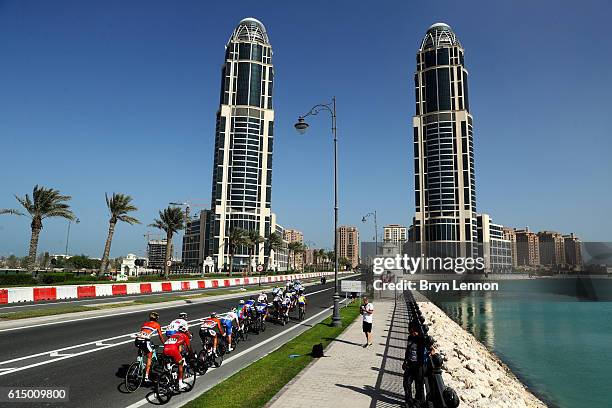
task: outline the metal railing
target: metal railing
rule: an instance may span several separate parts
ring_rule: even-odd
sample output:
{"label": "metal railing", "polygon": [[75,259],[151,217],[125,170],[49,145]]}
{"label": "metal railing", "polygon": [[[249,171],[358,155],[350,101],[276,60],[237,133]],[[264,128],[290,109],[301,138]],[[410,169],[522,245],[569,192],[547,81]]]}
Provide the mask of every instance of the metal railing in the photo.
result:
{"label": "metal railing", "polygon": [[[429,328],[425,323],[425,318],[414,298],[413,294],[409,291],[404,291],[404,297],[406,304],[410,321],[417,324],[420,339],[417,350],[418,356],[430,356],[427,358],[419,358],[420,370],[423,374],[423,381],[425,388],[425,401],[427,407],[440,408],[455,408],[459,406],[459,399],[456,393],[452,388],[445,385],[442,376],[443,357],[438,353],[432,351],[435,341],[433,337],[428,334]],[[417,381],[416,386],[424,386]]]}

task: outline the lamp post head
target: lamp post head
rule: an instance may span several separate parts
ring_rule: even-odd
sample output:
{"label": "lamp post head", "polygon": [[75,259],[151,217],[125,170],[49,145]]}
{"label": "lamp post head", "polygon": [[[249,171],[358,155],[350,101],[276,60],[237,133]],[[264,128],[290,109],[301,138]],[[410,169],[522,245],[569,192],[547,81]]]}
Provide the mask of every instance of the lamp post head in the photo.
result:
{"label": "lamp post head", "polygon": [[298,121],[294,126],[298,133],[303,135],[306,131],[309,126],[308,123],[306,123],[303,117],[300,117],[299,116]]}
{"label": "lamp post head", "polygon": [[362,217],[362,222],[365,223],[366,221],[366,217],[364,217],[366,216]]}

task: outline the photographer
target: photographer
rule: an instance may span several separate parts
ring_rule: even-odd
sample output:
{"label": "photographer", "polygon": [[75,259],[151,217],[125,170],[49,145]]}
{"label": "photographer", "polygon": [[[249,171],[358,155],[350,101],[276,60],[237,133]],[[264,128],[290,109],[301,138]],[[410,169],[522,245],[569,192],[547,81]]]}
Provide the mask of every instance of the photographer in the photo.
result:
{"label": "photographer", "polygon": [[[404,370],[403,383],[405,394],[405,400],[407,408],[413,405],[416,400],[420,402],[423,401],[423,391],[424,387],[423,376],[424,350],[424,340],[420,333],[419,326],[416,321],[409,322],[409,334],[404,361],[401,368]],[[415,383],[415,400],[412,395],[412,383]]]}

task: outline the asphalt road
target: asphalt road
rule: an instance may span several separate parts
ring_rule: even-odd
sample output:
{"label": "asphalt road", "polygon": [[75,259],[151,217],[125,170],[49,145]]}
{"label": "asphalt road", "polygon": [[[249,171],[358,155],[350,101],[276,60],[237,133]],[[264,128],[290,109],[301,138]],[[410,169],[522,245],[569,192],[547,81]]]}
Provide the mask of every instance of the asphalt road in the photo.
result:
{"label": "asphalt road", "polygon": [[[131,335],[136,332],[140,325],[147,318],[148,312],[126,314],[115,317],[110,309],[108,316],[92,319],[5,331],[0,334],[0,387],[69,387],[69,402],[51,404],[9,403],[5,406],[111,407],[123,407],[155,404],[157,402],[150,389],[142,388],[134,393],[126,393],[122,385],[124,369],[135,359],[136,352]],[[196,395],[194,391],[206,389],[279,346],[327,316],[332,302],[333,282],[325,285],[314,285],[307,288],[308,300],[307,321],[300,323],[293,320],[285,327],[270,323],[265,333],[250,336],[248,341],[240,344],[238,350],[228,356],[220,368],[211,370],[204,376],[197,379],[196,390],[173,398],[170,405],[175,406]],[[223,312],[237,304],[237,299],[188,304],[160,310],[160,322],[165,325],[183,311],[187,312],[189,321],[208,316],[212,311]],[[197,334],[198,326],[194,326],[192,330],[197,340],[193,343],[196,350],[201,347]]]}
{"label": "asphalt road", "polygon": [[[82,306],[132,301],[139,299],[144,299],[148,297],[171,296],[180,296],[197,294],[228,289],[236,289],[241,286],[232,286],[232,287],[193,289],[184,291],[164,292],[156,292],[145,294],[133,294],[118,296],[106,296],[90,298],[76,299],[62,299],[46,301],[12,303],[6,304],[0,304],[0,313],[5,313],[23,311],[29,310],[48,309],[63,307],[67,305],[84,305]],[[243,286],[250,290],[255,289],[260,285],[256,284],[250,284]],[[304,279],[303,282],[310,282],[318,280],[318,279]],[[328,282],[334,278],[329,276],[327,278]],[[265,283],[263,285],[272,285],[275,283]],[[282,282],[277,283],[282,285]]]}

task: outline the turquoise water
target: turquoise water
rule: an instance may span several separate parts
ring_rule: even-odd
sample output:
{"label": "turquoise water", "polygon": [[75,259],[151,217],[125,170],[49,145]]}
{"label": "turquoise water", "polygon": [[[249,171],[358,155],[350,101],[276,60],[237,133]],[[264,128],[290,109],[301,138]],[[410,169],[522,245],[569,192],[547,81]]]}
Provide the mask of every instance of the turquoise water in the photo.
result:
{"label": "turquoise water", "polygon": [[551,406],[575,408],[612,407],[612,302],[579,301],[572,297],[550,293],[544,288],[538,288],[523,281],[500,282],[500,292],[496,294],[474,292],[452,298],[426,294],[452,318],[476,337],[491,350],[497,354],[531,390]]}

